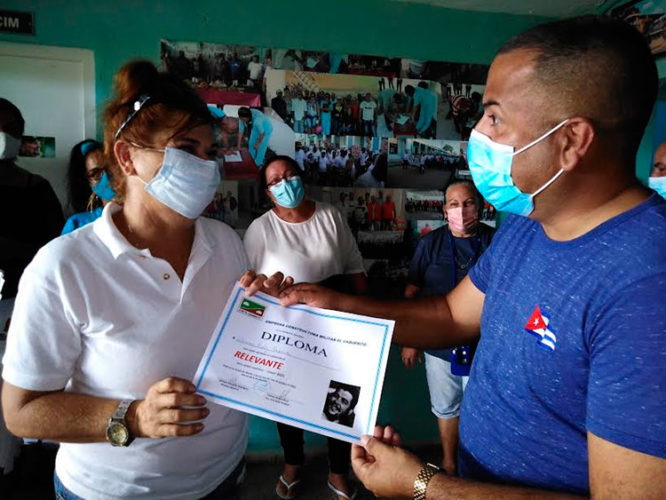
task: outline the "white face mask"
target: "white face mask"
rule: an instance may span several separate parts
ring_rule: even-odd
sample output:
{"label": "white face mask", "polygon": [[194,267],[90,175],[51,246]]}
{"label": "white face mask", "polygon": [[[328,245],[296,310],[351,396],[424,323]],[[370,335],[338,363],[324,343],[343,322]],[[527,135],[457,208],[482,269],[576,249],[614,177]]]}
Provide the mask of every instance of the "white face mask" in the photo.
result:
{"label": "white face mask", "polygon": [[179,149],[168,147],[164,149],[164,158],[162,166],[155,177],[145,185],[145,190],[156,199],[173,210],[190,219],[196,219],[213,198],[221,179],[217,162],[209,160],[204,160]]}
{"label": "white face mask", "polygon": [[20,138],[17,138],[5,132],[0,132],[0,160],[5,160],[17,158],[21,142]]}

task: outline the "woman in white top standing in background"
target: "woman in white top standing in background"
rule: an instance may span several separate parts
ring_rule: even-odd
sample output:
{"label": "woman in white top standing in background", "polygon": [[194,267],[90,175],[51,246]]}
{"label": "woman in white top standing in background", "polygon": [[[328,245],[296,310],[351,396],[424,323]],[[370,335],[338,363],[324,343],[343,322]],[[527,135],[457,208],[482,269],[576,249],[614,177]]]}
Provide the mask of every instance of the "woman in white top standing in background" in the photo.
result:
{"label": "woman in white top standing in background", "polygon": [[[351,231],[343,217],[335,207],[306,199],[298,164],[290,157],[278,156],[271,159],[263,170],[261,179],[265,186],[265,192],[274,204],[274,208],[252,222],[245,235],[244,244],[252,267],[258,273],[272,275],[278,270],[293,278],[295,282],[321,282],[334,288],[343,288],[360,293],[366,293],[367,284],[361,255]],[[300,477],[300,469],[304,462],[303,443],[303,430],[278,423],[278,429],[285,454],[285,465],[276,487],[276,492],[281,498],[290,499],[296,495]],[[354,498],[347,480],[350,461],[350,444],[328,438],[330,469],[327,486],[341,498]]]}

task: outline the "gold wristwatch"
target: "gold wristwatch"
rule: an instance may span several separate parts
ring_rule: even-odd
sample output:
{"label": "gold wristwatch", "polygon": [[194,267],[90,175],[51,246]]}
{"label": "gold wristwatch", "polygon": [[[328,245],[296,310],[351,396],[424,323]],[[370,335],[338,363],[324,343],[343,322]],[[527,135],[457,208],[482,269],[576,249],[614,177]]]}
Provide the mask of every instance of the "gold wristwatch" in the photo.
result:
{"label": "gold wristwatch", "polygon": [[131,434],[125,418],[128,410],[133,400],[122,400],[109,420],[107,424],[106,433],[107,440],[114,446],[128,447],[134,439]]}
{"label": "gold wristwatch", "polygon": [[426,492],[427,486],[432,477],[439,472],[440,472],[440,468],[432,464],[428,463],[422,467],[417,476],[414,482],[413,492],[413,496],[414,500],[426,500]]}

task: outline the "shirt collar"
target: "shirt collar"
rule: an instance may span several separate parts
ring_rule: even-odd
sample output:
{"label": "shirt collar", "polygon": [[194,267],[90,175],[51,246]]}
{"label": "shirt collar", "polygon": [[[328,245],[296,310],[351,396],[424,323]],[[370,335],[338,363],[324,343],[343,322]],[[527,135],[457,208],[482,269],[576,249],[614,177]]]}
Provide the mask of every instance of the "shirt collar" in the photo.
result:
{"label": "shirt collar", "polygon": [[[131,253],[151,256],[149,249],[139,249],[130,244],[118,229],[113,220],[113,215],[123,208],[115,202],[110,202],[104,208],[101,217],[93,223],[93,231],[97,236],[109,250],[115,259],[125,253]],[[214,246],[214,241],[208,232],[204,223],[200,216],[195,222],[195,235],[192,250],[192,254],[201,247],[209,252]]]}
{"label": "shirt collar", "polygon": [[122,253],[142,253],[142,251],[131,245],[117,228],[113,220],[112,216],[123,208],[114,202],[110,202],[105,206],[101,217],[94,222],[93,229],[96,235],[109,250],[116,260]]}

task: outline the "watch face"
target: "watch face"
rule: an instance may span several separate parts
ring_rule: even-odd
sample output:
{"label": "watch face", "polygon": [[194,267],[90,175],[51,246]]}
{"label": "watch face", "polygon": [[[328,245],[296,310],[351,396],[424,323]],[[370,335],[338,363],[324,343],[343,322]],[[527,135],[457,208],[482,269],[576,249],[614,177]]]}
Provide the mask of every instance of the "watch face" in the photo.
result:
{"label": "watch face", "polygon": [[113,445],[118,446],[122,446],[126,444],[129,438],[129,433],[126,427],[122,423],[118,422],[111,422],[107,429],[107,438],[111,443]]}

